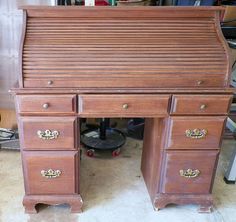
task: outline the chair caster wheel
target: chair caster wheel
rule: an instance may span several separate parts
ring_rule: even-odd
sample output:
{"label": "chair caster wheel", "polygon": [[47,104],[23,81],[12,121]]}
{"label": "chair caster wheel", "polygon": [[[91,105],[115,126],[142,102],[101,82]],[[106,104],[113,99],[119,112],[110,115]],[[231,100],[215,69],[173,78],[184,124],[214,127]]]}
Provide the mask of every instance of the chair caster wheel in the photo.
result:
{"label": "chair caster wheel", "polygon": [[94,157],[95,151],[94,149],[90,149],[86,151],[86,155],[89,157]]}
{"label": "chair caster wheel", "polygon": [[121,151],[121,149],[119,148],[112,151],[112,156],[115,157],[119,156]]}

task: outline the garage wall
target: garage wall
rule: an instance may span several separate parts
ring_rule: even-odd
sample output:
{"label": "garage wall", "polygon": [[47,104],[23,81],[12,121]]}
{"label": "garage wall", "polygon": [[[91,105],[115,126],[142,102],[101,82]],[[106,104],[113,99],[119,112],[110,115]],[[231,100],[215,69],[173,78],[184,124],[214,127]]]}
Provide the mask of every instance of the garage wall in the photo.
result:
{"label": "garage wall", "polygon": [[17,5],[16,0],[0,0],[0,108],[14,108],[13,98],[9,95],[8,91],[13,85],[17,81],[18,69],[18,57],[19,59],[18,51],[20,38],[21,34],[22,18],[22,12],[19,10],[17,10]]}

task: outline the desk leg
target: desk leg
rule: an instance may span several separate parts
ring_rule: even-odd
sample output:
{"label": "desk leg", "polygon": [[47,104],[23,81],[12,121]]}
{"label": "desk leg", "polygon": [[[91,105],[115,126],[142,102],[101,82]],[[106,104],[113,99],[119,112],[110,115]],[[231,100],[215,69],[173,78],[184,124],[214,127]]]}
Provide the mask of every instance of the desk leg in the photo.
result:
{"label": "desk leg", "polygon": [[82,212],[81,210],[83,202],[81,196],[78,194],[74,194],[72,195],[25,195],[23,200],[23,204],[25,208],[25,212],[31,214],[37,213],[36,205],[40,203],[41,204],[56,205],[64,203],[65,204],[69,204],[71,207],[71,213],[78,213]]}
{"label": "desk leg", "polygon": [[141,170],[150,196],[153,203],[154,203],[157,194],[159,190],[159,186],[161,178],[161,170],[163,150],[162,148],[165,137],[167,126],[167,119],[153,118],[147,118],[145,121],[144,138],[142,158],[141,165]]}

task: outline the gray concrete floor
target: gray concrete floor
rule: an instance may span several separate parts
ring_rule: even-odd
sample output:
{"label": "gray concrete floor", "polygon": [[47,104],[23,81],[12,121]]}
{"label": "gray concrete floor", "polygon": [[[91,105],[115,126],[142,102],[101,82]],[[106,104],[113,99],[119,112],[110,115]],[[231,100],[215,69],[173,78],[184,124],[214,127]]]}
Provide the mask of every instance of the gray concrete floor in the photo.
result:
{"label": "gray concrete floor", "polygon": [[225,140],[223,144],[222,150],[216,176],[213,193],[215,200],[214,212],[207,214],[198,214],[196,205],[187,205],[181,206],[171,205],[157,212],[153,210],[140,170],[140,161],[142,149],[142,142],[133,139],[129,139],[124,147],[120,156],[116,158],[111,158],[110,153],[103,153],[95,158],[89,158],[83,155],[81,165],[81,194],[84,200],[83,214],[69,214],[69,205],[49,206],[40,206],[40,212],[35,215],[28,215],[24,213],[24,209],[21,202],[24,194],[23,181],[20,155],[19,151],[0,150],[0,222],[65,222],[121,222],[125,221],[134,222],[218,222],[236,222],[236,185],[226,185],[223,180],[223,175],[228,163],[229,158],[236,143],[232,140]]}

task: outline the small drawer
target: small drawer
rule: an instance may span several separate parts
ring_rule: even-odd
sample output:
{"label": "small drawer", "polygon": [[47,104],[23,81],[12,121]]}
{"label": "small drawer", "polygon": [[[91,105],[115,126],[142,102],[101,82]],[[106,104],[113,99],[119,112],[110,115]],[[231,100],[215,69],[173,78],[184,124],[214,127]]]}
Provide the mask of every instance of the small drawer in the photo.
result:
{"label": "small drawer", "polygon": [[228,113],[232,99],[232,95],[173,95],[172,99],[171,110],[171,114],[182,115],[197,115],[214,114],[218,115],[222,114],[225,115]]}
{"label": "small drawer", "polygon": [[144,117],[167,116],[168,112],[169,95],[122,95],[83,95],[79,96],[79,112],[80,116],[90,117]]}
{"label": "small drawer", "polygon": [[25,181],[26,194],[45,194],[73,194],[78,193],[78,182],[79,160],[79,153],[74,151],[59,151],[55,152],[51,151],[39,152],[35,151],[25,151],[22,156],[23,158],[23,166]]}
{"label": "small drawer", "polygon": [[76,101],[76,95],[17,95],[16,98],[17,108],[19,113],[71,113],[76,113],[76,106],[77,108]]}
{"label": "small drawer", "polygon": [[224,128],[224,124],[227,117],[206,117],[202,116],[200,117],[173,117],[169,119],[169,128],[167,144],[166,148],[173,149],[190,149],[194,148],[199,149],[218,149],[221,144],[221,136]]}
{"label": "small drawer", "polygon": [[164,176],[163,174],[162,192],[164,193],[198,194],[205,194],[210,193],[212,188],[211,186],[214,174],[216,169],[218,153],[217,151],[170,151],[165,153]]}
{"label": "small drawer", "polygon": [[79,142],[79,137],[77,137],[78,132],[76,131],[79,126],[78,121],[76,117],[19,117],[19,122],[20,142],[21,148],[27,150],[73,150],[77,149]]}

